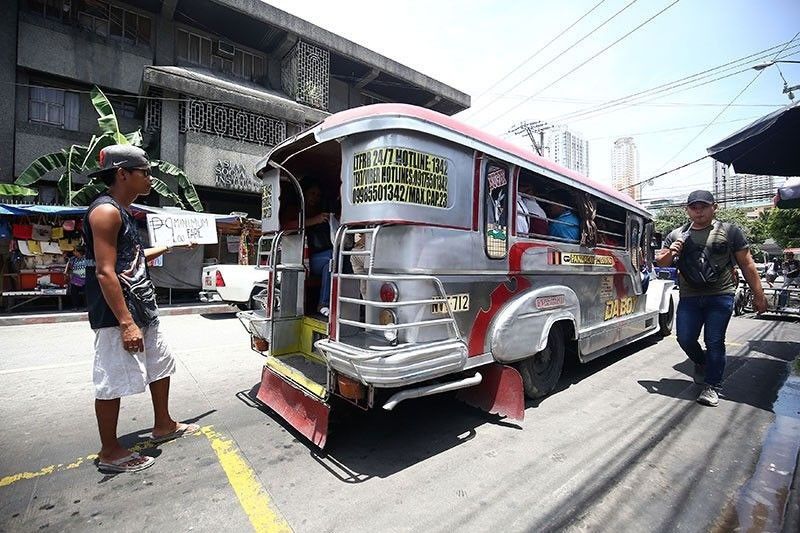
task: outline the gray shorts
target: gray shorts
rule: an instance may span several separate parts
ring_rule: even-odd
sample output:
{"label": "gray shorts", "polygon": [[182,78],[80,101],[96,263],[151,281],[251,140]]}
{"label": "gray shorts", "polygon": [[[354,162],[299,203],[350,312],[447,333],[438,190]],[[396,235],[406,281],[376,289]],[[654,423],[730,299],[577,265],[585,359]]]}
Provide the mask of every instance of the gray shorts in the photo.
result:
{"label": "gray shorts", "polygon": [[124,348],[119,328],[113,327],[96,329],[93,377],[96,399],[109,400],[144,392],[148,384],[171,375],[175,372],[175,363],[173,355],[162,335],[157,322],[153,325],[142,329],[145,348],[143,352],[129,352]]}

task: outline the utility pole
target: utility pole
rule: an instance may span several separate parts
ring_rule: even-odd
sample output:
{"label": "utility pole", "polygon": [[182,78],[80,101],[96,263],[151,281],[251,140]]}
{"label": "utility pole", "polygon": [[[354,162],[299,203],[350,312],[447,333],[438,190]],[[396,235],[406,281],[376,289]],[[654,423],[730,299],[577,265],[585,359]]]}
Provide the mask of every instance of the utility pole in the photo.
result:
{"label": "utility pole", "polygon": [[528,137],[535,152],[540,156],[544,157],[544,132],[549,129],[553,128],[554,126],[544,121],[525,121],[517,124],[512,127],[508,132],[517,135],[524,135]]}

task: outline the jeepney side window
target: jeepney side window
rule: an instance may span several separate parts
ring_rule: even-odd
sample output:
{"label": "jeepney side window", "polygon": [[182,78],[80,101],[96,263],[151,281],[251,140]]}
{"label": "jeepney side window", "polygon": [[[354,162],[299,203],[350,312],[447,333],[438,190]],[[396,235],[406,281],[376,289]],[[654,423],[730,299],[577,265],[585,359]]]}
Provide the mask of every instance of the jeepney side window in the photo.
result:
{"label": "jeepney side window", "polygon": [[508,168],[495,162],[489,162],[485,168],[485,189],[484,216],[485,224],[484,233],[486,241],[486,255],[492,259],[500,259],[506,257],[507,252],[508,232],[508,182],[509,172]]}
{"label": "jeepney side window", "polygon": [[641,247],[643,233],[642,222],[637,218],[629,215],[628,222],[629,222],[628,237],[628,252],[629,250],[632,265],[635,272],[639,272],[641,269],[644,257],[642,245]]}

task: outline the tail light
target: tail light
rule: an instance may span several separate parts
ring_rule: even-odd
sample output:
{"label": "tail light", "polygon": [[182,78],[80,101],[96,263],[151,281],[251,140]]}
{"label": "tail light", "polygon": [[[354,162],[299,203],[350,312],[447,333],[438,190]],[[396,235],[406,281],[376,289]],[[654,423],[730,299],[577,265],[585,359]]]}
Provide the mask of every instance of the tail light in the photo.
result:
{"label": "tail light", "polygon": [[386,282],[382,284],[380,289],[379,294],[381,301],[386,302],[396,302],[399,296],[398,289],[395,283],[391,282]]}
{"label": "tail light", "polygon": [[215,282],[215,286],[218,287],[225,287],[225,282],[219,270],[216,271]]}

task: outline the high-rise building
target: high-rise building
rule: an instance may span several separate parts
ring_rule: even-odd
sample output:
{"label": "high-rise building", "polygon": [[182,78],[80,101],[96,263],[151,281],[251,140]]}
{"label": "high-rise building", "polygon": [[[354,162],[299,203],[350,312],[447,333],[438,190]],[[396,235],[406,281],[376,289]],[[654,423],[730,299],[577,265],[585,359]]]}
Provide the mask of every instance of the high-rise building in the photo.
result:
{"label": "high-rise building", "polygon": [[636,200],[641,199],[641,186],[637,185],[639,181],[639,159],[638,150],[632,137],[625,137],[617,139],[614,143],[612,157],[612,184],[615,189],[626,193]]}
{"label": "high-rise building", "polygon": [[547,132],[547,139],[545,145],[545,155],[553,161],[565,167],[575,171],[585,176],[589,176],[589,143],[576,133],[571,131],[565,126],[556,126]]}
{"label": "high-rise building", "polygon": [[713,170],[713,192],[716,200],[723,207],[749,207],[769,204],[775,191],[775,176],[770,176],[732,173],[732,168],[715,160]]}

